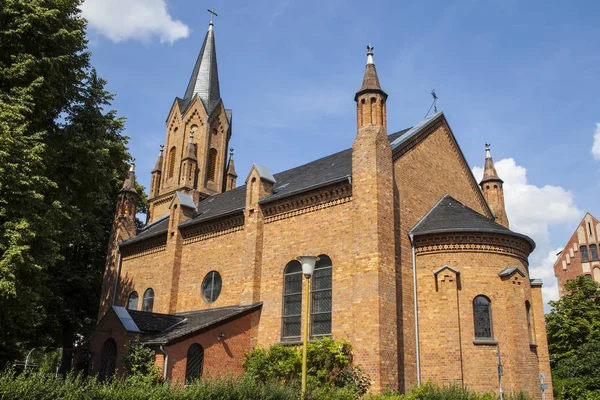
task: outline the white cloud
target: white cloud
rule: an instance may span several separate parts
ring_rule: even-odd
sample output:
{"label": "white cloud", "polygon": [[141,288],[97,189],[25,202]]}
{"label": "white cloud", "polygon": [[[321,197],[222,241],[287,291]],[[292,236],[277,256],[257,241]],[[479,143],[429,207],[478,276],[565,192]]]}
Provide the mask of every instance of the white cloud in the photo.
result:
{"label": "white cloud", "polygon": [[[558,299],[558,289],[553,270],[553,265],[556,258],[556,254],[561,248],[556,249],[556,244],[550,244],[550,229],[553,225],[566,224],[576,224],[583,214],[574,203],[574,197],[572,193],[559,186],[546,185],[542,187],[529,184],[527,180],[527,169],[516,164],[513,158],[496,161],[495,166],[499,176],[503,179],[506,210],[511,230],[528,235],[536,242],[536,249],[529,257],[531,277],[542,279],[544,283],[543,292],[545,302]],[[483,177],[483,168],[474,166],[473,172],[478,182]]]}
{"label": "white cloud", "polygon": [[591,151],[591,153],[596,160],[600,160],[600,123],[596,123],[596,129],[594,133],[594,140],[593,145]]}
{"label": "white cloud", "polygon": [[167,42],[172,43],[177,40],[188,36],[190,31],[187,25],[178,20],[174,20],[167,11],[166,0],[85,0],[81,7],[83,16],[87,19],[91,27],[115,43],[127,40],[137,40],[148,42],[157,36],[161,43]]}

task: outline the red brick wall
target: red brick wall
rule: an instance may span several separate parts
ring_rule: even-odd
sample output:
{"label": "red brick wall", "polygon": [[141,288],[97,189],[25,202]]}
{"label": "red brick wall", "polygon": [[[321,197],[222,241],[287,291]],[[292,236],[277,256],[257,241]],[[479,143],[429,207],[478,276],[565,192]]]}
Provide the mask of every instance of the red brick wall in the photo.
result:
{"label": "red brick wall", "polygon": [[[221,377],[230,375],[235,376],[244,373],[243,365],[245,354],[253,349],[252,338],[256,336],[258,324],[260,317],[260,311],[256,311],[197,335],[165,347],[168,354],[168,375],[172,381],[181,383],[185,381],[187,351],[194,342],[203,346],[204,352],[203,377]],[[217,339],[221,332],[227,335],[221,340]]]}
{"label": "red brick wall", "polygon": [[[597,281],[600,282],[600,259],[592,260],[589,245],[594,244],[600,248],[600,222],[594,217],[591,214],[587,213],[565,246],[554,265],[554,272],[558,281],[559,293],[562,297],[565,293],[564,286],[567,281],[584,274],[588,274]],[[582,262],[580,250],[580,246],[588,246],[588,262]],[[594,274],[596,267],[599,270]]]}

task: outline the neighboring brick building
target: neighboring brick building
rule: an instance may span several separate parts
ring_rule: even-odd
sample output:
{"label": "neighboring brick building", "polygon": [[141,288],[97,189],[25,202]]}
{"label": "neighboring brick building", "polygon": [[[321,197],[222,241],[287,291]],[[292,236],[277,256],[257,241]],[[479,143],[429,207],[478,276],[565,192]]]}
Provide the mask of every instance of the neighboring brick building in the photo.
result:
{"label": "neighboring brick building", "polygon": [[598,246],[600,246],[600,222],[593,216],[589,213],[586,214],[569,240],[562,251],[558,255],[558,257],[554,265],[554,272],[558,281],[559,293],[561,297],[566,293],[564,287],[567,281],[576,278],[577,276],[584,275],[600,283],[600,260],[598,256]]}
{"label": "neighboring brick building", "polygon": [[98,328],[91,341],[92,370],[102,376],[113,374],[129,337],[137,336],[157,350],[156,362],[167,378],[181,381],[187,377],[241,373],[244,354],[256,345],[267,346],[277,343],[300,343],[302,329],[302,276],[297,255],[319,255],[311,290],[311,336],[350,340],[354,348],[355,360],[372,379],[375,393],[390,388],[405,390],[422,380],[461,384],[480,391],[498,391],[497,360],[499,350],[504,369],[503,391],[524,391],[541,398],[538,374],[550,374],[540,281],[529,277],[528,257],[535,245],[529,237],[508,230],[502,187],[487,146],[485,176],[478,186],[442,111],[434,113],[411,128],[387,135],[386,94],[380,86],[370,47],[363,83],[355,98],[357,105],[357,134],[352,148],[274,175],[266,167],[254,164],[242,186],[237,186],[233,157],[226,159],[233,113],[225,108],[220,96],[212,22],[183,99],[175,99],[167,120],[166,155],[162,150],[152,174],[147,227],[135,232],[135,176],[132,168],[121,193],[107,259]]}

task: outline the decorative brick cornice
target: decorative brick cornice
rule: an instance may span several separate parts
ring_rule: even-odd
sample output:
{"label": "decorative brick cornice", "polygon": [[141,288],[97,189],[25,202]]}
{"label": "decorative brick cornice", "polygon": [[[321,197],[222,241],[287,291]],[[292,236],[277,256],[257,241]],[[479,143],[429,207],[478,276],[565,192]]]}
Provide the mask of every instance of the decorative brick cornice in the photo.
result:
{"label": "decorative brick cornice", "polygon": [[494,217],[483,195],[479,186],[473,177],[472,171],[470,170],[465,158],[445,119],[446,118],[439,118],[436,122],[416,134],[414,138],[405,142],[393,150],[393,160],[394,162],[416,147],[431,134],[441,127],[451,143],[454,154],[459,157],[461,166],[474,191],[478,194],[477,198],[483,210],[487,211],[489,217]]}
{"label": "decorative brick cornice", "polygon": [[184,245],[235,232],[243,229],[244,223],[244,215],[239,214],[219,219],[208,221],[205,223],[201,223],[190,227],[186,227],[181,230]]}
{"label": "decorative brick cornice", "polygon": [[478,233],[449,233],[447,234],[433,234],[415,238],[415,251],[418,255],[438,253],[459,252],[483,252],[501,254],[506,254],[518,257],[528,266],[528,256],[530,249],[530,245],[526,240],[505,235],[501,235]]}
{"label": "decorative brick cornice", "polygon": [[265,224],[277,221],[299,215],[346,203],[352,200],[352,186],[345,182],[340,184],[309,193],[304,193],[264,205],[263,210],[264,220]]}
{"label": "decorative brick cornice", "polygon": [[164,235],[143,241],[127,246],[121,247],[121,252],[123,260],[126,260],[136,258],[166,250],[166,244],[167,238],[165,233]]}

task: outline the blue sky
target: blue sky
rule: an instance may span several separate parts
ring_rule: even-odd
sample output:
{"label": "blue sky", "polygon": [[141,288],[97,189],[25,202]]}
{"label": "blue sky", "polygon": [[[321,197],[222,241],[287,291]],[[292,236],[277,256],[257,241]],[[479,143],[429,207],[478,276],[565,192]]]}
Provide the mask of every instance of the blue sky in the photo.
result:
{"label": "blue sky", "polygon": [[[227,108],[233,109],[233,145],[240,185],[254,161],[278,172],[352,146],[355,135],[355,105],[352,98],[361,84],[366,57],[365,48],[369,42],[375,46],[375,61],[383,89],[388,93],[388,128],[390,132],[410,127],[422,119],[429,108],[433,88],[467,159],[477,177],[484,162],[484,142],[489,141],[507,192],[507,211],[512,228],[532,236],[539,246],[531,258],[532,275],[544,278],[546,299],[557,298],[550,255],[565,244],[586,210],[599,217],[600,123],[598,95],[600,91],[599,3],[590,1],[403,1],[281,0],[235,1],[211,0],[85,0],[83,11],[91,23],[88,34],[93,63],[116,97],[113,105],[127,120],[126,134],[131,137],[130,150],[136,158],[138,180],[148,187],[150,174],[165,135],[165,120],[176,95],[182,97],[208,26],[208,7],[216,7],[215,34],[222,97]],[[593,153],[595,131],[599,140]]]}

